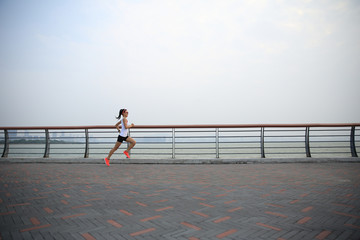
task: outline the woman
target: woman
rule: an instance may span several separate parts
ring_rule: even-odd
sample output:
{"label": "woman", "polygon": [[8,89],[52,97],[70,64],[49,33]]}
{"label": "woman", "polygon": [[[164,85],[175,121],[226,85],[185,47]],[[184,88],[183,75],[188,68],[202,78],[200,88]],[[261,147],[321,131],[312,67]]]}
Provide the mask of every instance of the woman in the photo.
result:
{"label": "woman", "polygon": [[104,159],[107,166],[110,166],[110,159],[112,155],[121,145],[123,141],[129,142],[130,143],[127,149],[123,153],[129,158],[130,158],[129,151],[136,145],[136,141],[132,138],[128,136],[128,129],[134,127],[134,124],[128,125],[128,121],[127,118],[129,113],[127,109],[121,109],[117,118],[119,121],[122,115],[123,118],[115,125],[115,126],[119,132],[119,135],[116,143],[113,149],[111,149],[108,156]]}

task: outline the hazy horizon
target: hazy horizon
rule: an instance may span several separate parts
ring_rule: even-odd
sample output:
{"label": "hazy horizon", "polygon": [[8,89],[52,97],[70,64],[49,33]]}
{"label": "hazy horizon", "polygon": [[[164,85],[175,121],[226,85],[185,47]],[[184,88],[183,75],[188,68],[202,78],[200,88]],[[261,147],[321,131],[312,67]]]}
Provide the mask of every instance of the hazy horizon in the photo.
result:
{"label": "hazy horizon", "polygon": [[128,0],[53,1],[37,0],[28,1],[16,0],[1,0],[0,5],[0,90],[0,126],[42,126],[107,125],[114,124],[120,107],[129,109],[129,121],[139,125],[170,124],[229,124],[284,123],[349,123],[360,122],[360,113],[356,107],[360,100],[360,2],[355,0],[312,1],[308,0],[291,1],[279,0],[208,1],[202,0],[183,1],[167,0],[132,1]]}

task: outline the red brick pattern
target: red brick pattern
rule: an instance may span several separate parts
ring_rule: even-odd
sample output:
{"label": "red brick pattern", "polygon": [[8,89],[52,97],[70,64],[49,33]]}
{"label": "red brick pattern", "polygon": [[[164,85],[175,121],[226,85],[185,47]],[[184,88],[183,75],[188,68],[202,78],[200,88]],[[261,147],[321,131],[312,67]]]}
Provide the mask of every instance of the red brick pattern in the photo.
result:
{"label": "red brick pattern", "polygon": [[30,219],[31,223],[34,225],[40,225],[40,222],[37,218],[33,217],[31,218]]}
{"label": "red brick pattern", "polygon": [[0,163],[0,239],[45,239],[49,238],[60,239],[192,239],[268,239],[272,240],[309,239],[360,239],[360,164],[355,163],[327,164],[270,164],[236,165],[129,165],[112,164],[110,168],[96,164],[8,164]]}
{"label": "red brick pattern", "polygon": [[132,216],[133,214],[125,210],[119,210],[119,211],[128,216]]}
{"label": "red brick pattern", "polygon": [[200,203],[200,205],[212,208],[216,206],[204,203]]}
{"label": "red brick pattern", "polygon": [[230,209],[229,208],[228,212],[233,212],[243,209],[242,207],[238,207]]}
{"label": "red brick pattern", "polygon": [[342,212],[334,211],[335,214],[341,215],[353,218],[359,219],[360,217],[360,215],[355,215]]}
{"label": "red brick pattern", "polygon": [[190,228],[197,230],[201,230],[201,228],[189,223],[185,222],[181,222],[181,224]]}
{"label": "red brick pattern", "polygon": [[11,215],[9,214],[14,214],[17,212],[13,211],[8,211],[10,212],[2,212],[1,211],[0,216]]}
{"label": "red brick pattern", "polygon": [[172,209],[175,207],[169,206],[167,207],[166,207],[154,210],[158,212],[167,210]]}
{"label": "red brick pattern", "polygon": [[260,226],[274,230],[279,231],[281,231],[281,229],[277,227],[272,226],[262,223],[256,223],[256,225]]}
{"label": "red brick pattern", "polygon": [[358,226],[351,224],[346,224],[343,226],[345,226],[353,228],[360,229],[360,226]]}
{"label": "red brick pattern", "polygon": [[287,218],[287,216],[283,214],[274,212],[267,211],[264,213],[269,214],[275,216],[284,217],[282,218]]}
{"label": "red brick pattern", "polygon": [[213,221],[214,223],[218,223],[231,219],[231,217],[229,216],[225,216],[227,217],[223,217]]}
{"label": "red brick pattern", "polygon": [[157,230],[154,228],[148,228],[150,229],[146,229],[141,231],[135,232],[130,234],[130,236],[134,237],[135,236],[141,235]]}
{"label": "red brick pattern", "polygon": [[228,236],[237,232],[237,231],[236,229],[232,229],[230,230],[229,230],[220,234],[219,233],[216,237],[220,239],[222,239]]}
{"label": "red brick pattern", "polygon": [[327,238],[326,237],[330,234],[331,234],[331,231],[323,231],[318,235],[316,237],[316,239],[322,240]]}
{"label": "red brick pattern", "polygon": [[307,212],[312,210],[314,208],[312,206],[302,209],[302,212]]}
{"label": "red brick pattern", "polygon": [[84,239],[87,240],[96,240],[96,238],[94,238],[91,234],[87,233],[83,233],[81,234]]}
{"label": "red brick pattern", "polygon": [[53,210],[47,207],[42,208],[48,213],[50,214],[54,212]]}
{"label": "red brick pattern", "polygon": [[146,218],[139,220],[142,222],[144,222],[157,219],[163,217],[161,215],[157,215],[155,216]]}
{"label": "red brick pattern", "polygon": [[52,225],[50,224],[45,224],[47,225],[43,225],[34,227],[27,228],[25,229],[21,229],[20,232],[24,232],[36,230],[49,227]]}
{"label": "red brick pattern", "polygon": [[303,224],[309,221],[310,219],[311,221],[311,217],[305,217],[296,222],[299,224]]}
{"label": "red brick pattern", "polygon": [[209,215],[199,212],[195,211],[192,211],[192,213],[206,218],[210,216]]}
{"label": "red brick pattern", "polygon": [[123,226],[117,222],[113,220],[107,220],[107,222],[117,228],[121,228]]}

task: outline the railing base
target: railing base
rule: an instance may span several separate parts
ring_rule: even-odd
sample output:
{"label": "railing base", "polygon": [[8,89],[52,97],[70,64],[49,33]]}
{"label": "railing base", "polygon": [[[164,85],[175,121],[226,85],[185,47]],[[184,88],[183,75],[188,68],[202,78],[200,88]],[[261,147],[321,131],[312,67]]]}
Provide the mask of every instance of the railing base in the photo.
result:
{"label": "railing base", "polygon": [[[112,159],[111,164],[247,164],[258,163],[263,164],[268,163],[272,164],[281,163],[360,163],[360,157],[350,157],[328,158],[313,158],[255,158],[233,159],[212,158],[212,159],[167,159]],[[80,158],[76,159],[72,158],[0,158],[0,163],[37,163],[60,164],[97,164],[105,166],[103,159],[95,158]]]}

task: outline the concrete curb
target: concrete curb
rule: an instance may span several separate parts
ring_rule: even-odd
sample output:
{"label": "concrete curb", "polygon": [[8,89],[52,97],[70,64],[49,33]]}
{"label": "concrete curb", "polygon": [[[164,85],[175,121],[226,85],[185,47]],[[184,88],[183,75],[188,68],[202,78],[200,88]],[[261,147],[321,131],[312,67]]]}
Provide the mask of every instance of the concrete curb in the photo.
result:
{"label": "concrete curb", "polygon": [[[344,158],[262,158],[240,159],[196,159],[131,159],[113,159],[110,164],[233,164],[270,163],[353,163],[360,163],[360,158],[356,157],[346,157]],[[96,158],[77,158],[73,159],[69,158],[0,158],[0,163],[52,163],[75,164],[104,164],[104,160]]]}

